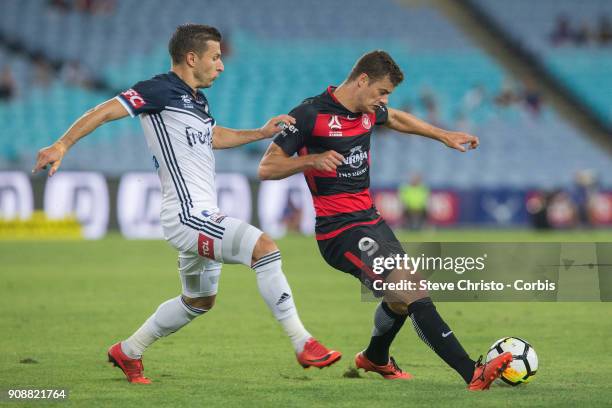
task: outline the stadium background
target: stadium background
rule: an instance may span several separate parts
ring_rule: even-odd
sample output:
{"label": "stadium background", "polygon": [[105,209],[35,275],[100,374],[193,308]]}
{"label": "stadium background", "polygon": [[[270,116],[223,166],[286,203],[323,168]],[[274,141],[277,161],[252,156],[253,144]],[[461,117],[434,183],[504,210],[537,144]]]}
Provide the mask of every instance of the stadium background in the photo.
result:
{"label": "stadium background", "polygon": [[[150,352],[158,382],[173,386],[149,393],[124,389],[107,395],[110,374],[97,361],[110,339],[127,335],[163,299],[176,294],[173,251],[162,241],[127,241],[123,238],[160,238],[158,187],[138,120],[128,118],[108,124],[78,143],[68,154],[59,173],[48,182],[46,175],[29,176],[38,149],[53,142],[81,113],[145,78],[168,70],[167,41],[176,25],[190,21],[218,26],[224,35],[225,71],[206,94],[218,124],[238,128],[256,128],[272,115],[286,112],[303,99],[341,82],[358,56],[377,47],[389,51],[405,72],[406,79],[391,97],[391,104],[448,129],[469,131],[480,137],[481,147],[463,155],[432,141],[378,129],[373,138],[372,189],[377,205],[396,228],[403,224],[396,188],[418,173],[431,190],[426,232],[399,233],[403,240],[522,241],[612,241],[612,27],[612,4],[605,0],[524,0],[282,1],[2,0],[0,16],[0,213],[4,242],[0,243],[3,325],[12,335],[1,340],[0,384],[64,385],[76,389],[77,405],[137,404],[144,397],[171,404],[192,404],[187,391],[204,383],[223,392],[207,396],[212,404],[307,405],[314,391],[340,404],[379,402],[386,394],[382,389],[343,382],[341,370],[303,375],[296,370],[281,370],[243,350],[243,332],[225,322],[238,312],[246,319],[237,326],[258,332],[252,339],[260,356],[288,349],[270,318],[261,324],[266,312],[260,303],[244,308],[243,299],[257,298],[248,271],[228,266],[223,285],[229,293],[209,321],[225,344],[201,350],[187,339],[194,333],[211,342],[217,339],[200,327],[190,327],[166,344],[182,344],[181,352],[161,345]],[[449,312],[471,351],[502,336],[496,325],[479,334],[467,329],[482,324],[472,313],[490,320],[501,319],[511,333],[537,339],[536,350],[546,357],[546,375],[535,379],[541,385],[516,394],[503,393],[515,406],[586,403],[596,406],[610,400],[610,391],[595,358],[587,359],[575,346],[583,343],[593,357],[610,349],[608,304],[494,305],[459,306],[448,303],[439,307]],[[278,238],[293,228],[309,234],[313,225],[311,204],[300,175],[286,181],[260,183],[255,179],[257,164],[269,140],[216,153],[221,205],[225,212],[247,219]],[[349,312],[339,310],[337,320],[320,319],[329,310],[357,302],[358,287],[320,261],[313,238],[291,234],[278,242],[304,318],[339,346],[368,334],[372,304],[358,304]],[[453,376],[412,337],[404,334],[405,357],[429,383],[416,382],[414,404],[467,406]],[[104,238],[93,242],[57,241],[74,233],[70,225],[46,227],[45,218],[63,218],[75,213],[86,238]],[[143,304],[130,296],[134,287],[147,294]],[[96,367],[81,380],[79,362]],[[493,395],[476,400],[476,406],[498,402]],[[202,374],[196,361],[204,359],[212,372]],[[529,232],[533,227],[562,230],[547,234]],[[231,371],[215,353],[230,354]],[[392,384],[389,392],[405,395],[400,385]],[[331,285],[348,288],[343,295],[331,291]],[[259,379],[251,379],[251,367],[259,367]],[[181,365],[162,360],[166,352]],[[113,317],[120,313],[126,322],[118,325]],[[248,378],[242,389],[234,377]],[[287,367],[295,363],[286,352]]]}
{"label": "stadium background", "polygon": [[[219,26],[224,35],[226,72],[206,93],[218,123],[235,128],[255,128],[272,115],[288,111],[305,97],[319,93],[328,85],[340,83],[358,56],[371,49],[384,48],[394,56],[405,71],[406,80],[391,97],[391,103],[443,127],[471,132],[481,137],[482,147],[464,156],[420,137],[406,137],[379,129],[373,140],[372,189],[379,207],[394,225],[402,211],[393,191],[417,172],[432,191],[429,214],[433,225],[528,226],[530,219],[526,202],[541,192],[552,207],[549,217],[557,227],[571,227],[579,224],[612,225],[611,94],[611,49],[608,1],[587,1],[577,10],[574,2],[539,1],[535,7],[522,0],[507,6],[493,0],[467,2],[381,1],[372,7],[368,1],[261,1],[253,8],[248,1],[216,2],[174,2],[168,7],[163,1],[74,0],[6,0],[0,18],[0,58],[4,86],[11,89],[0,102],[0,119],[3,135],[0,145],[0,170],[29,172],[38,149],[53,142],[81,113],[141,80],[168,70],[167,39],[177,24],[199,20]],[[111,199],[82,194],[55,209],[55,215],[76,211],[80,218],[117,227],[116,194],[119,178],[129,172],[154,172],[138,121],[126,119],[105,126],[77,144],[64,161],[62,170],[101,172],[110,184]],[[239,174],[254,182],[258,162],[269,141],[263,141],[237,149],[217,152],[217,172]],[[4,188],[0,207],[4,216],[29,216],[31,206],[53,213],[57,203],[44,203],[44,175],[32,179],[36,191],[31,201],[24,192],[17,198]],[[245,212],[228,207],[247,191],[242,190],[222,201],[226,212],[257,220],[265,210],[258,207],[257,183],[251,183],[253,210]],[[311,206],[307,197],[279,195],[274,201],[294,202],[293,207]],[[142,207],[131,211],[155,213],[158,196],[149,193],[151,204],[141,196]],[[110,216],[103,216],[105,208],[95,204],[108,199]],[[566,31],[558,27],[563,16],[570,19]],[[581,171],[587,185],[579,186],[575,180]],[[301,190],[299,176],[288,191]],[[13,174],[2,177],[3,188],[14,178]],[[588,223],[578,215],[589,210]],[[304,230],[308,232],[312,224],[305,221]],[[367,17],[370,24],[356,24]]]}

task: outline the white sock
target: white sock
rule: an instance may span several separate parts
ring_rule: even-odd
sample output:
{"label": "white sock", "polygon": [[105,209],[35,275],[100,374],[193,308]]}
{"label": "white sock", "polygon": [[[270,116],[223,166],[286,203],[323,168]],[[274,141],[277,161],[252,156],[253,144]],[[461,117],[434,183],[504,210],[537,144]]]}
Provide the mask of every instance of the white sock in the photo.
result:
{"label": "white sock", "polygon": [[300,353],[304,348],[305,343],[312,337],[308,331],[304,327],[296,311],[294,315],[280,321],[279,322],[282,326],[286,333],[289,337],[296,352],[296,353]]}
{"label": "white sock", "polygon": [[307,340],[312,337],[309,332],[305,329],[298,315],[293,299],[291,290],[282,269],[280,250],[261,257],[252,267],[256,273],[258,288],[268,307],[282,326],[289,337],[296,352],[298,353],[302,351]]}
{"label": "white sock", "polygon": [[188,305],[182,300],[182,296],[178,296],[161,304],[157,309],[133,335],[121,343],[122,350],[129,358],[139,359],[147,348],[153,343],[160,338],[168,335],[177,331],[198,316],[206,312],[206,310],[198,309]]}

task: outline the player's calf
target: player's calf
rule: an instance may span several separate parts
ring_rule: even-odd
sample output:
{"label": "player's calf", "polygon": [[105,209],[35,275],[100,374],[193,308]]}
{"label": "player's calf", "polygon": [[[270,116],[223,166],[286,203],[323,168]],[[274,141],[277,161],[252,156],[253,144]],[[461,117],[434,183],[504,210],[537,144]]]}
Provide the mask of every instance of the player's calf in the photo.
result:
{"label": "player's calf", "polygon": [[[257,283],[260,294],[275,317],[281,324],[287,333],[297,353],[302,351],[305,344],[311,336],[306,330],[300,320],[294,303],[292,291],[282,270],[282,260],[280,252],[276,249],[266,254],[254,256],[255,261],[252,266],[256,274]],[[271,245],[267,243],[262,245],[269,249]]]}
{"label": "player's calf", "polygon": [[412,303],[408,306],[409,315],[415,330],[421,339],[452,368],[463,378],[466,383],[471,382],[474,371],[475,363],[468,355],[453,332],[439,314],[431,299],[427,297]]}
{"label": "player's calf", "polygon": [[108,352],[108,360],[122,370],[130,382],[137,383],[147,383],[151,382],[143,376],[142,355],[147,348],[160,338],[174,333],[197,317],[207,312],[214,305],[215,295],[205,297],[191,298],[182,295],[162,303],[157,309],[134,334],[127,339],[112,346]]}
{"label": "player's calf", "polygon": [[157,309],[134,334],[127,339],[121,342],[121,348],[123,353],[130,358],[135,359],[140,359],[145,350],[152,344],[159,339],[177,331],[197,317],[207,312],[213,306],[215,296],[199,298],[187,298],[182,295],[162,303]]}
{"label": "player's calf", "polygon": [[[374,316],[374,325],[370,342],[366,350],[362,354],[375,366],[386,367],[390,361],[389,349],[397,334],[402,328],[407,317],[407,307],[403,307],[404,304],[381,302],[376,309]],[[372,372],[377,370],[368,370]],[[382,370],[386,372],[390,370]]]}
{"label": "player's calf", "polygon": [[312,337],[310,333],[305,329],[298,315],[293,298],[292,291],[282,270],[282,256],[275,243],[267,234],[262,234],[255,245],[252,256],[253,262],[251,266],[256,271],[257,283],[261,295],[266,303],[289,337],[295,350],[298,361],[303,367],[315,366],[321,368],[331,365],[340,359],[341,353],[326,348]]}
{"label": "player's calf", "polygon": [[[256,273],[258,287],[261,295],[277,320],[282,321],[297,315],[297,313],[290,287],[282,270],[282,259],[281,254],[273,240],[265,234],[262,234],[258,240],[253,250],[253,262],[251,266]],[[304,344],[310,336],[302,338]],[[306,336],[307,332],[303,331],[301,336]]]}
{"label": "player's calf", "polygon": [[[453,332],[439,314],[427,291],[385,291],[384,296],[390,311],[389,315],[408,315],[418,336],[440,357],[463,378],[466,383],[471,382],[475,368],[475,363],[466,352]],[[421,279],[419,273],[405,270],[394,270],[387,276],[387,281],[396,282],[407,280]]]}
{"label": "player's calf", "polygon": [[[386,291],[384,294],[384,301],[379,304],[374,315],[374,325],[369,345],[363,352],[357,355],[356,360],[357,366],[368,371],[374,371],[380,373],[383,377],[388,379],[401,378],[405,379],[407,377],[392,359],[389,354],[389,349],[397,334],[402,328],[406,320],[409,313],[409,306],[413,298],[399,291],[390,292]],[[362,367],[358,364],[363,362]]]}

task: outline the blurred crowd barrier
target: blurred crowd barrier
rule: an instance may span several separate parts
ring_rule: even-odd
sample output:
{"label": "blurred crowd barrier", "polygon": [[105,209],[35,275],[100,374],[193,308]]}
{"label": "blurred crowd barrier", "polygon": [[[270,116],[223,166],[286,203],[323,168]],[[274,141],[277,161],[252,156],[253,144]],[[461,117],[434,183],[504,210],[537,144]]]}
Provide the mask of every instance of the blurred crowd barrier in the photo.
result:
{"label": "blurred crowd barrier", "polygon": [[[22,238],[31,230],[33,224],[24,221],[40,218],[42,209],[46,221],[63,221],[66,226],[75,218],[81,226],[80,234],[72,232],[68,236],[96,239],[104,237],[109,231],[117,230],[128,239],[162,239],[163,235],[159,217],[161,198],[161,190],[157,175],[152,172],[129,172],[118,178],[108,178],[98,172],[60,172],[51,178],[31,177],[23,172],[0,172],[0,229],[4,229],[0,235],[3,239]],[[465,226],[559,228],[590,227],[612,227],[612,191],[599,191],[582,205],[574,201],[571,195],[561,191],[553,192],[498,188],[494,189],[447,190],[433,189],[427,201],[427,225],[438,227],[461,227]],[[245,220],[258,226],[273,237],[281,237],[290,231],[308,234],[314,233],[315,216],[310,194],[301,175],[296,175],[284,180],[256,182],[239,173],[222,173],[217,175],[217,192],[220,211],[228,215]],[[396,189],[376,189],[371,191],[376,206],[392,227],[401,227],[403,222],[403,208]],[[52,239],[55,230],[47,228]],[[24,226],[20,231],[18,221],[22,221]],[[35,234],[31,238],[41,238]]]}

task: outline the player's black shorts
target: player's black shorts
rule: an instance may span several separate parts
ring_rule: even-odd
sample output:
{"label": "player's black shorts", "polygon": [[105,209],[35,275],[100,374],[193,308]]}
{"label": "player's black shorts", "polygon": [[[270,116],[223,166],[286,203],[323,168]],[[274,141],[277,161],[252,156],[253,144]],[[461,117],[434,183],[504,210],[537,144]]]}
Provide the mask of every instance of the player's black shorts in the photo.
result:
{"label": "player's black shorts", "polygon": [[330,266],[354,276],[360,280],[362,284],[372,291],[375,295],[379,296],[382,294],[372,288],[375,280],[383,280],[393,269],[381,271],[374,264],[374,259],[381,257],[392,257],[396,255],[402,256],[405,252],[397,238],[383,219],[373,225],[364,225],[351,228],[330,239],[317,241],[322,256]]}

